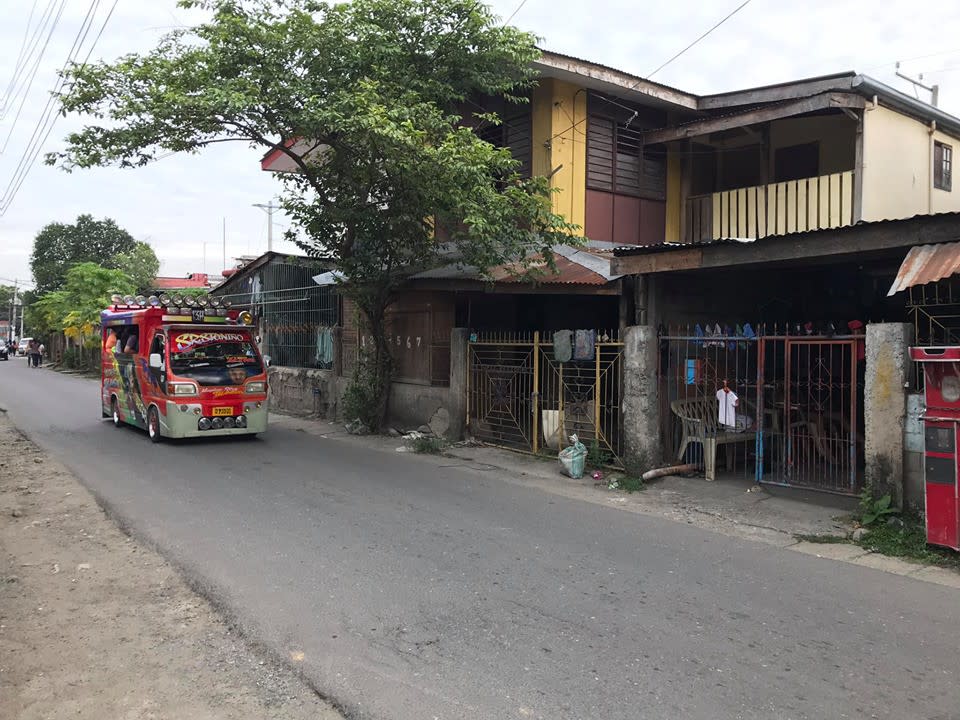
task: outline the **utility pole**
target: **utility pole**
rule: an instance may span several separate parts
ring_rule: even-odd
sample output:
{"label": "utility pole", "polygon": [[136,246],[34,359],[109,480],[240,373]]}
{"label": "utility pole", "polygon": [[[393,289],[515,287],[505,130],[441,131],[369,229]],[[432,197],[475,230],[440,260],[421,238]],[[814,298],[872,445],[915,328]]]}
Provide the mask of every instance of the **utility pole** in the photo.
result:
{"label": "utility pole", "polygon": [[227,255],[226,248],[226,219],[227,218],[223,217],[223,229],[222,240],[223,246],[222,271],[227,269],[226,260]]}
{"label": "utility pole", "polygon": [[16,304],[18,289],[18,282],[15,278],[10,305],[9,324],[7,341],[12,342],[14,337],[16,322]]}
{"label": "utility pole", "polygon": [[282,209],[278,206],[273,205],[272,200],[265,204],[254,204],[253,206],[263,209],[268,214],[268,251],[272,251],[273,239],[273,216],[276,211]]}
{"label": "utility pole", "polygon": [[939,85],[935,84],[931,86],[923,85],[923,74],[920,74],[916,80],[900,72],[900,62],[896,61],[896,75],[914,85],[915,94],[918,87],[931,93],[931,99],[930,104],[934,107],[938,107]]}

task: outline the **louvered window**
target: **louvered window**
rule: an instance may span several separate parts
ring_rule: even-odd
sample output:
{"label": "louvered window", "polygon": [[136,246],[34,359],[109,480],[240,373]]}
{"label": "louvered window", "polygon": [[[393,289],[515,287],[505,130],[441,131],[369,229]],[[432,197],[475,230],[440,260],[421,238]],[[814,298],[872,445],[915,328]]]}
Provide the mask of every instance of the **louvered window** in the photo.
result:
{"label": "louvered window", "polygon": [[588,120],[587,137],[587,188],[660,200],[665,199],[666,161],[664,152],[642,147],[642,130],[628,127],[609,118],[591,115]]}
{"label": "louvered window", "polygon": [[499,125],[487,125],[477,130],[477,135],[482,139],[498,147],[508,148],[511,152],[512,157],[520,163],[518,171],[522,177],[530,177],[532,166],[531,158],[532,144],[531,138],[532,130],[531,114],[528,112],[505,120]]}

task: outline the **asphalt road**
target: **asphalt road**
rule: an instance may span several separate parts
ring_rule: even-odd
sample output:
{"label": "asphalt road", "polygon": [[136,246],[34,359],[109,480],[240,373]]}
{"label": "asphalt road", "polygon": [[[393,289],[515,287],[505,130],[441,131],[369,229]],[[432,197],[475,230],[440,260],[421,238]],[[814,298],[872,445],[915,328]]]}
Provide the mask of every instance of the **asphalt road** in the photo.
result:
{"label": "asphalt road", "polygon": [[100,421],[97,382],[27,368],[20,359],[0,364],[0,404],[30,436],[65,462],[139,534],[149,539],[199,583],[255,638],[286,657],[298,657],[309,680],[353,717],[395,720],[544,718],[622,720],[651,719],[960,718],[960,594],[949,588],[711,533],[697,528],[543,493],[432,459],[359,449],[350,444],[275,426],[262,440],[150,445],[144,434]]}

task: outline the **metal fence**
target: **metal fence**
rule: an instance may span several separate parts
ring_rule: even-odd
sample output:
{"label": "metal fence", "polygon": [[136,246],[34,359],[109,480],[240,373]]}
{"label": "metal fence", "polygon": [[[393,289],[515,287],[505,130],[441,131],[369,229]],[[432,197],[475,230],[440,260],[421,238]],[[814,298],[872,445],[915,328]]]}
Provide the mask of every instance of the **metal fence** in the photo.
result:
{"label": "metal fence", "polygon": [[332,286],[319,286],[311,278],[320,271],[312,264],[274,263],[262,267],[247,283],[248,288],[241,292],[216,294],[220,297],[230,299],[235,306],[249,307],[256,319],[262,352],[269,357],[272,365],[303,368],[332,369],[335,361],[334,330],[340,321],[339,298]]}
{"label": "metal fence", "polygon": [[468,348],[468,430],[476,439],[490,444],[536,453],[543,451],[555,455],[573,433],[591,450],[592,462],[619,465],[623,456],[623,433],[621,403],[623,345],[615,331],[597,331],[589,358],[559,360],[552,341],[553,333],[487,333],[471,338]]}
{"label": "metal fence", "polygon": [[[660,387],[664,450],[678,461],[700,464],[711,479],[717,474],[753,479],[759,482],[803,487],[844,494],[856,494],[863,485],[863,338],[782,334],[782,329],[772,328],[708,335],[679,327],[661,335]],[[726,406],[727,390],[737,398]]]}

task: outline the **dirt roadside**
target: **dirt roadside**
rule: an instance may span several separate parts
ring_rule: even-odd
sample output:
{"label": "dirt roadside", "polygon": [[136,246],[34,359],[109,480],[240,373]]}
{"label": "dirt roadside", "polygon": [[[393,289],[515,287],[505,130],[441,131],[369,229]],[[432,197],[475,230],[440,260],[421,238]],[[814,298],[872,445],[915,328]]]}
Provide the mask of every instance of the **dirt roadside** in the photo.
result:
{"label": "dirt roadside", "polygon": [[297,677],[296,672],[247,644],[218,615],[206,600],[193,592],[163,558],[122,533],[74,476],[20,433],[0,411],[0,718],[13,720],[100,719],[147,720],[214,720],[264,718],[339,720],[343,717]]}

